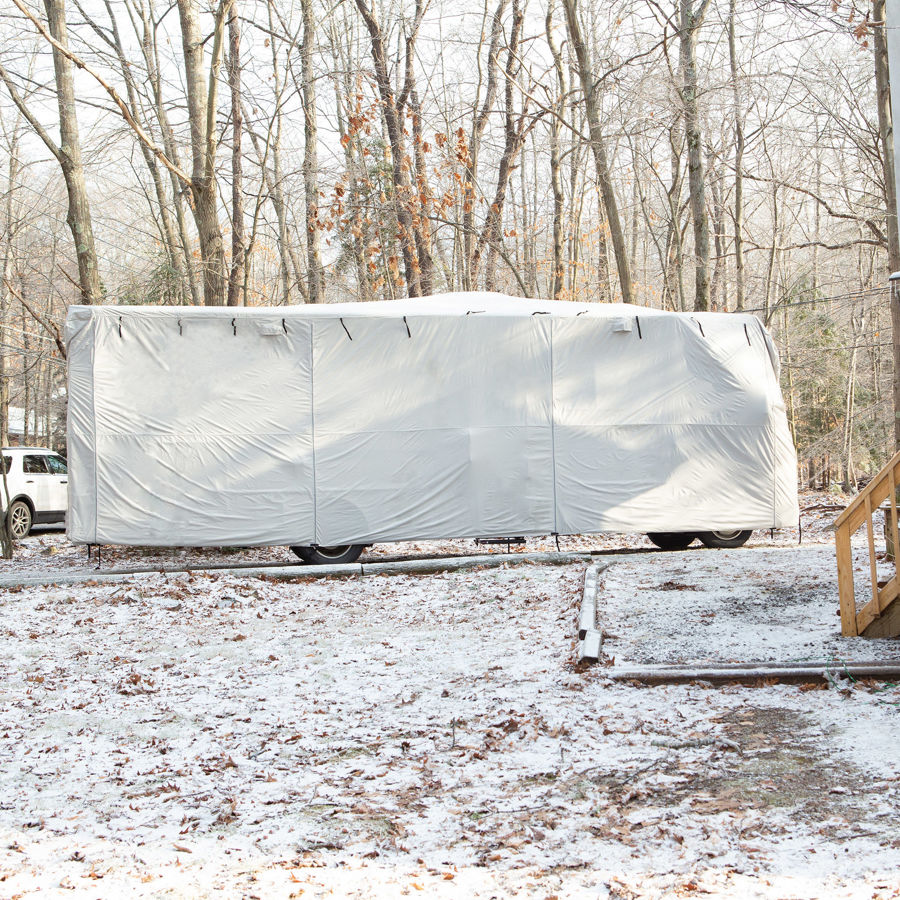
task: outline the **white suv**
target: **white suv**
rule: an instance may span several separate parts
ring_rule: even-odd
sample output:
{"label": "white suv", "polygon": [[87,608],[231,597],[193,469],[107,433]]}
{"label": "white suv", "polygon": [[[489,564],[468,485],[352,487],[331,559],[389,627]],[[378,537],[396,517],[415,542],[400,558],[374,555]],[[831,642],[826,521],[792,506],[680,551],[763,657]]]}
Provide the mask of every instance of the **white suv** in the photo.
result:
{"label": "white suv", "polygon": [[[14,538],[19,539],[27,535],[34,524],[51,524],[64,522],[68,505],[68,473],[65,459],[53,451],[44,448],[28,447],[2,448],[2,459],[9,495],[8,521]],[[7,497],[0,479],[0,509],[6,510]]]}

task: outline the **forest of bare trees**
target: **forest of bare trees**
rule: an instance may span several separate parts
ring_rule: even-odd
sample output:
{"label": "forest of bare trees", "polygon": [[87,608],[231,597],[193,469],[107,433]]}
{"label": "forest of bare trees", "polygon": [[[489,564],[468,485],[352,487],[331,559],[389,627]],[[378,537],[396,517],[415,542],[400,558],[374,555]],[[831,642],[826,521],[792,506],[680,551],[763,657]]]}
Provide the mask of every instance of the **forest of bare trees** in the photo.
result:
{"label": "forest of bare trees", "polygon": [[11,409],[20,411],[25,442],[64,442],[65,367],[62,325],[68,303],[260,305],[362,301],[478,289],[585,302],[630,302],[672,310],[753,311],[772,329],[782,356],[782,384],[805,483],[846,483],[876,469],[893,448],[891,313],[886,285],[897,222],[888,222],[885,137],[891,125],[876,69],[883,58],[883,0],[855,6],[843,0],[620,0],[485,0],[484,4],[425,0],[9,0],[0,16],[0,433],[5,443]]}

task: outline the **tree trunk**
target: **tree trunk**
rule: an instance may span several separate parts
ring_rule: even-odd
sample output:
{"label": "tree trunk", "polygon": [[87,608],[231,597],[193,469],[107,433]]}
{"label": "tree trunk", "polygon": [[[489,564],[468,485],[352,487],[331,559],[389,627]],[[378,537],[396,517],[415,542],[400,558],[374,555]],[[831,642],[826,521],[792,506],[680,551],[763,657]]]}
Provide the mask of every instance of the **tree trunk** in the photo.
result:
{"label": "tree trunk", "polygon": [[775,273],[778,255],[780,224],[778,186],[773,180],[772,189],[772,200],[773,216],[772,239],[767,265],[763,305],[765,323],[768,327],[773,311],[772,307],[773,291],[775,284]]}
{"label": "tree trunk", "polygon": [[245,241],[242,166],[242,137],[243,127],[241,99],[240,25],[236,2],[230,8],[228,23],[229,35],[228,74],[231,102],[232,130],[232,224],[231,261],[228,285],[227,306],[245,305],[246,299],[243,289],[246,248]]}
{"label": "tree trunk", "polygon": [[294,245],[290,240],[286,205],[282,188],[283,174],[280,151],[281,129],[281,113],[280,109],[275,112],[275,120],[270,126],[273,130],[267,142],[267,148],[272,157],[272,169],[268,166],[266,150],[261,144],[255,130],[250,128],[248,132],[257,157],[268,196],[275,212],[278,226],[278,243],[282,289],[282,303],[289,303],[294,290],[298,290],[302,297],[303,302],[307,302],[307,289],[299,256]]}
{"label": "tree trunk", "polygon": [[858,350],[857,344],[865,330],[866,324],[866,317],[864,313],[859,316],[851,313],[851,338],[853,342],[850,358],[845,397],[845,409],[842,446],[843,478],[843,489],[846,493],[855,492],[857,488],[852,456],[853,452],[853,426],[855,407],[855,397]]}
{"label": "tree trunk", "polygon": [[685,122],[685,137],[687,146],[689,191],[694,233],[695,279],[694,311],[704,311],[710,309],[709,260],[709,229],[705,196],[705,177],[702,154],[702,138],[700,129],[697,98],[698,84],[696,66],[696,47],[697,33],[702,22],[709,0],[703,0],[695,13],[692,0],[680,0],[680,20],[679,27],[680,49],[680,65],[682,77],[682,98]]}
{"label": "tree trunk", "polygon": [[713,245],[715,256],[710,284],[710,302],[712,310],[721,311],[727,311],[727,302],[725,296],[725,274],[724,270],[725,256],[725,234],[724,211],[722,200],[722,183],[717,174],[713,172],[712,157],[710,152],[707,168],[710,179],[710,190],[712,201],[712,207]]}
{"label": "tree trunk", "polygon": [[[357,281],[357,296],[360,301],[367,302],[373,300],[373,290],[370,269],[370,260],[367,249],[371,235],[371,227],[364,214],[363,191],[362,186],[365,179],[365,166],[358,161],[358,137],[348,129],[346,103],[352,103],[352,93],[349,83],[345,83],[342,93],[339,80],[335,78],[334,83],[336,118],[340,142],[343,149],[346,168],[349,179],[348,207],[351,211],[351,227],[352,249]],[[332,32],[330,36],[332,49],[336,56],[337,36]],[[345,80],[349,77],[345,70]]]}
{"label": "tree trunk", "polygon": [[[269,148],[272,154],[273,178],[269,171],[264,158],[265,154],[261,152],[254,130],[250,128],[250,134],[261,166],[271,202],[275,212],[278,225],[278,244],[282,289],[282,303],[289,303],[292,285],[301,284],[301,275],[297,268],[293,266],[292,259],[288,249],[288,232],[282,184],[281,157],[282,109],[282,77],[278,54],[278,45],[273,36],[271,43],[274,89],[277,104],[271,125]],[[268,0],[267,9],[269,28],[274,35],[273,0]]]}
{"label": "tree trunk", "polygon": [[[67,221],[73,236],[79,272],[80,300],[82,304],[100,303],[102,295],[98,264],[95,248],[88,194],[85,182],[76,112],[72,62],[54,46],[53,56],[60,124],[60,142],[58,159],[64,176],[68,197]],[[50,34],[63,47],[68,47],[64,0],[44,0]]]}
{"label": "tree trunk", "polygon": [[[488,69],[484,101],[474,117],[465,155],[466,163],[464,172],[463,195],[463,291],[474,290],[475,278],[472,269],[477,232],[474,225],[475,219],[476,184],[481,142],[496,97],[498,61],[501,40],[503,36],[502,19],[508,0],[499,0],[492,19],[487,65]],[[481,46],[479,46],[478,56],[479,92],[481,87]]]}
{"label": "tree trunk", "polygon": [[610,237],[613,246],[623,303],[631,303],[634,299],[632,281],[625,238],[623,233],[606,150],[605,140],[600,124],[599,111],[594,86],[594,77],[587,48],[583,38],[576,7],[577,0],[563,0],[568,30],[576,57],[589,129],[591,149],[595,160],[595,167],[608,222]]}
{"label": "tree trunk", "polygon": [[417,246],[422,241],[413,213],[418,200],[411,188],[409,176],[410,162],[406,149],[404,123],[405,108],[411,88],[412,58],[416,34],[424,9],[417,0],[416,16],[411,35],[406,38],[406,77],[403,90],[399,96],[394,91],[390,78],[383,34],[373,12],[366,4],[365,0],[354,0],[368,30],[376,82],[382,106],[382,114],[391,152],[391,172],[394,195],[393,199],[408,295],[413,298],[423,296],[421,275],[422,265]]}
{"label": "tree trunk", "polygon": [[434,262],[431,250],[433,243],[430,221],[428,217],[428,208],[431,203],[431,193],[427,177],[421,110],[416,90],[412,87],[409,93],[409,106],[412,119],[414,176],[414,188],[416,200],[414,202],[414,232],[419,263],[420,283],[423,297],[433,294],[434,270]]}
{"label": "tree trunk", "polygon": [[[573,300],[578,296],[579,285],[581,241],[580,237],[587,177],[582,164],[582,153],[573,151],[570,155],[569,186],[570,205],[568,239],[568,297]],[[579,105],[575,124],[580,135],[584,121],[583,111]],[[570,82],[577,73],[571,72]]]}
{"label": "tree trunk", "polygon": [[522,122],[517,122],[514,112],[514,84],[520,68],[518,49],[524,16],[518,0],[512,0],[512,19],[505,70],[504,101],[504,144],[499,164],[495,193],[487,214],[486,219],[473,254],[472,267],[472,282],[477,283],[479,264],[485,248],[489,250],[484,274],[485,288],[490,291],[495,289],[497,249],[502,243],[502,221],[509,179],[522,143]]}
{"label": "tree trunk", "polygon": [[[17,121],[10,142],[8,168],[7,190],[4,207],[4,226],[5,230],[0,289],[0,448],[8,445],[9,382],[6,363],[6,325],[9,306],[9,296],[8,281],[12,277],[13,245],[14,237],[13,210],[14,186],[18,177],[19,168],[18,145],[18,123]],[[0,556],[5,559],[13,558],[14,542],[7,517],[4,513],[0,518]],[[0,499],[0,509],[9,510],[10,497],[6,477],[5,465],[0,454],[0,469],[3,493]]]}
{"label": "tree trunk", "polygon": [[[155,24],[151,25],[152,2],[147,8],[141,3],[140,12],[142,33],[139,35],[153,97],[153,104],[162,138],[164,150],[168,158],[180,168],[178,148],[172,128],[169,122],[163,97],[159,69],[158,50],[156,41]],[[169,175],[179,239],[184,261],[184,267],[193,304],[198,305],[203,301],[193,265],[193,258],[184,207],[182,183],[171,169],[167,169]]]}
{"label": "tree trunk", "polygon": [[[894,144],[890,92],[890,83],[885,26],[874,27],[874,46],[879,135],[883,165],[883,180],[887,215],[888,263],[891,274],[900,271],[900,234],[898,230],[897,207],[897,190],[894,165]],[[890,302],[892,330],[894,442],[895,449],[900,449],[900,285],[893,281]],[[885,0],[873,0],[873,18],[876,23],[885,22]],[[891,23],[895,28],[898,23]]]}
{"label": "tree trunk", "polygon": [[[745,304],[745,284],[743,242],[743,175],[742,170],[745,140],[743,126],[743,115],[737,58],[735,32],[735,22],[736,0],[729,0],[728,37],[730,68],[733,95],[735,140],[734,222],[735,277],[736,295],[735,309],[739,312],[743,311]],[[818,204],[816,204],[816,214],[818,217]]]}
{"label": "tree trunk", "polygon": [[797,406],[795,396],[794,373],[795,367],[793,362],[790,335],[790,321],[789,310],[786,305],[783,309],[782,321],[783,343],[783,363],[782,372],[787,371],[787,410],[788,420],[792,441],[796,448],[797,442]]}
{"label": "tree trunk", "polygon": [[312,0],[301,0],[303,27],[303,40],[301,48],[302,100],[304,119],[304,147],[303,170],[306,213],[306,232],[308,299],[312,303],[324,303],[324,268],[321,260],[318,218],[318,166],[317,143],[318,139],[315,84],[313,68],[313,54],[315,46],[315,18],[312,7]]}
{"label": "tree trunk", "polygon": [[565,112],[566,80],[561,55],[553,34],[553,0],[548,5],[545,23],[545,27],[548,43],[553,59],[557,82],[558,97],[550,121],[550,176],[553,199],[553,218],[552,231],[553,253],[551,267],[549,297],[554,300],[562,300],[565,296],[564,237],[563,231],[564,199],[561,177],[560,132],[560,119]]}
{"label": "tree trunk", "polygon": [[683,272],[683,240],[681,218],[683,173],[682,175],[683,133],[683,117],[678,116],[669,131],[670,154],[672,173],[672,182],[667,191],[669,222],[666,244],[666,252],[664,280],[673,310],[685,311],[685,302]]}
{"label": "tree trunk", "polygon": [[[157,158],[144,141],[138,141],[140,149],[153,184],[156,203],[155,209],[149,196],[147,197],[151,215],[156,219],[162,242],[170,275],[174,274],[178,281],[177,300],[181,301],[185,281],[184,262],[177,243],[165,189],[164,181]],[[126,56],[113,6],[111,0],[104,0],[110,25],[108,31],[99,26],[82,7],[79,0],[75,0],[76,5],[87,23],[99,38],[109,46],[115,54],[126,89],[127,102],[133,118],[146,128],[145,119],[139,99],[132,66]],[[136,28],[137,21],[133,20]]]}
{"label": "tree trunk", "polygon": [[211,65],[208,80],[204,71],[204,41],[201,35],[196,0],[178,0],[186,78],[186,96],[191,135],[192,163],[191,189],[194,215],[197,226],[203,270],[203,293],[205,306],[222,306],[226,301],[227,275],[223,239],[218,217],[214,164],[217,144],[217,134],[215,125],[218,72],[221,62],[224,19],[229,0],[221,0],[216,16]]}

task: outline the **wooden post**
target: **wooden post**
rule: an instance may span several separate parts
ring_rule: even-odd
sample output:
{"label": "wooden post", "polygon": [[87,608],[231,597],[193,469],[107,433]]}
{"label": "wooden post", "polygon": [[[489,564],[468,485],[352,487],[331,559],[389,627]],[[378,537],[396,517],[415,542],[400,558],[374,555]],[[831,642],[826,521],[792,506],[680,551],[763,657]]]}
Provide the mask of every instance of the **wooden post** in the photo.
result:
{"label": "wooden post", "polygon": [[872,517],[873,513],[871,499],[871,495],[867,494],[864,501],[864,505],[866,516],[867,538],[869,555],[871,590],[873,603],[876,609],[878,608],[878,581],[873,522]]}
{"label": "wooden post", "polygon": [[839,597],[840,602],[841,630],[843,636],[858,636],[856,612],[851,544],[851,536],[846,526],[840,526],[836,533],[835,540],[837,559]]}
{"label": "wooden post", "polygon": [[893,533],[897,527],[894,507],[883,505],[881,508],[884,515],[884,528],[885,552],[886,558],[895,561],[895,549],[896,545],[895,538]]}
{"label": "wooden post", "polygon": [[891,474],[891,510],[889,514],[891,521],[891,547],[890,558],[894,564],[895,571],[897,567],[897,547],[900,546],[900,540],[897,535],[897,489],[894,483],[894,473],[892,469]]}
{"label": "wooden post", "polygon": [[[900,579],[895,568],[895,576],[879,587],[872,515],[880,507],[885,515],[885,540],[889,553],[895,553],[900,546],[898,527],[897,474],[900,469],[900,451],[890,461],[840,515],[835,522],[835,537],[842,632],[843,636],[900,636]],[[872,598],[857,612],[854,591],[853,562],[851,544],[852,534],[865,524]]]}

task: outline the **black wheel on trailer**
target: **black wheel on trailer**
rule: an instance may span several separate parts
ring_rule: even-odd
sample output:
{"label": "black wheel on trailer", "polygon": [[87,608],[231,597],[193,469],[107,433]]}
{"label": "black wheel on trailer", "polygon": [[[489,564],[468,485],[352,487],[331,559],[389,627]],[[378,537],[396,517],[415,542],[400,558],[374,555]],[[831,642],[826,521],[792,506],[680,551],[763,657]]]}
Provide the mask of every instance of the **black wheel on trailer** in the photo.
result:
{"label": "black wheel on trailer", "polygon": [[679,532],[673,533],[665,532],[667,533],[648,533],[647,536],[651,542],[661,549],[667,551],[681,551],[687,549],[697,536],[694,532],[686,533]]}
{"label": "black wheel on trailer", "polygon": [[356,561],[364,549],[366,545],[340,545],[336,546],[291,546],[291,550],[306,563],[312,565],[329,565],[348,564]]}
{"label": "black wheel on trailer", "polygon": [[747,541],[752,533],[752,530],[735,530],[715,531],[700,533],[698,536],[703,544],[709,548],[735,548],[743,546]]}
{"label": "black wheel on trailer", "polygon": [[7,516],[8,526],[13,538],[17,540],[24,538],[30,533],[33,523],[33,515],[30,506],[24,500],[17,500],[10,504]]}

